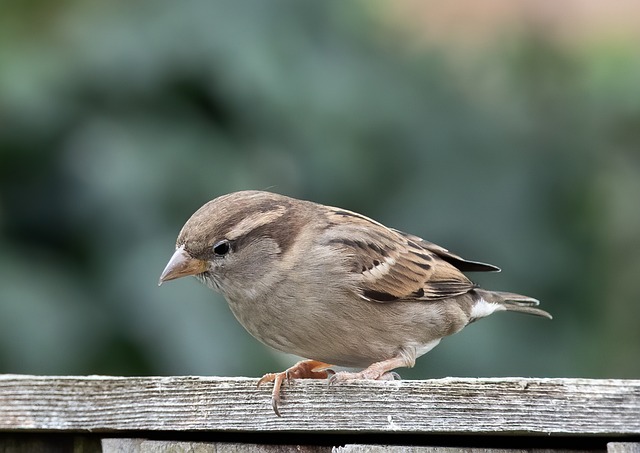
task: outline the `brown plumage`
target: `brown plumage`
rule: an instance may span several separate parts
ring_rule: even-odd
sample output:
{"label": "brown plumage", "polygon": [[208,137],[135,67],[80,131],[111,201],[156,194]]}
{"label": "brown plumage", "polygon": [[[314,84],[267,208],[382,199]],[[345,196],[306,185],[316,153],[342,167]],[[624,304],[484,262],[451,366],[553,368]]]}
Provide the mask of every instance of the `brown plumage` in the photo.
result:
{"label": "brown plumage", "polygon": [[[516,294],[479,289],[463,272],[500,270],[494,266],[466,260],[433,243],[385,226],[357,213],[261,191],[243,191],[222,196],[204,205],[185,224],[177,240],[175,253],[162,274],[160,282],[192,274],[213,289],[223,294],[236,318],[253,336],[271,347],[309,359],[299,363],[285,372],[265,375],[260,382],[274,381],[273,404],[277,414],[280,386],[286,377],[331,377],[332,382],[361,378],[387,379],[394,368],[414,365],[416,358],[432,349],[445,336],[458,332],[469,323],[497,311],[516,311],[551,318],[548,313],[535,307],[538,303],[536,299]],[[328,369],[332,365],[366,368],[358,373],[334,373]]]}

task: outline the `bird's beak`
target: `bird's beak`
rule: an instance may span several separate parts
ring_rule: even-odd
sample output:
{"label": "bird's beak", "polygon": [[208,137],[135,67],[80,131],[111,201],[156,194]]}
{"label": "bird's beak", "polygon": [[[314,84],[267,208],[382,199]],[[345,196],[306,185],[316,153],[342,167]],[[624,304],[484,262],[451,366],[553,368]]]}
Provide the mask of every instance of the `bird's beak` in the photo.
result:
{"label": "bird's beak", "polygon": [[206,261],[193,258],[184,250],[184,246],[180,246],[175,252],[169,261],[161,275],[158,283],[159,287],[163,282],[186,276],[199,274],[205,272],[207,268]]}

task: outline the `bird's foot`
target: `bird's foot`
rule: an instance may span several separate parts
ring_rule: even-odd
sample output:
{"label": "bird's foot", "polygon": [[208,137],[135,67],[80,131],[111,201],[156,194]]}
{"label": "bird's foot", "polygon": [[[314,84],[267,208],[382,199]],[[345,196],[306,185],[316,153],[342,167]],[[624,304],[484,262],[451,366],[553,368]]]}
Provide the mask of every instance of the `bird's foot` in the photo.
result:
{"label": "bird's foot", "polygon": [[354,380],[393,380],[400,379],[400,375],[392,370],[401,366],[407,366],[400,357],[388,360],[374,363],[367,368],[359,372],[339,372],[334,374],[329,380],[329,385]]}
{"label": "bird's foot", "polygon": [[278,407],[280,400],[280,393],[281,387],[285,379],[290,383],[292,379],[325,379],[330,375],[335,375],[334,371],[330,369],[331,365],[326,363],[313,360],[305,360],[297,363],[283,372],[277,373],[267,373],[258,381],[257,386],[258,387],[267,382],[274,382],[272,394],[272,407],[277,416],[281,416]]}

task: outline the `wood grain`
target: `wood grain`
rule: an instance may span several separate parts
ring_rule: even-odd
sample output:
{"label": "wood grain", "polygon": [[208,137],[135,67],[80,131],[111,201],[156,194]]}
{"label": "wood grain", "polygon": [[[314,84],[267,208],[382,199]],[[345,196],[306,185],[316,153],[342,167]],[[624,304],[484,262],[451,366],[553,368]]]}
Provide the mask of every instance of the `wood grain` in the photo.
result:
{"label": "wood grain", "polygon": [[297,381],[284,387],[280,419],[271,410],[269,386],[256,389],[256,379],[204,377],[112,377],[102,376],[72,377],[0,375],[0,430],[31,431],[113,432],[138,430],[163,431],[366,433],[491,434],[634,436],[640,435],[640,380],[537,379],[523,378],[448,379],[385,382],[365,381],[346,383],[330,387],[323,381]]}

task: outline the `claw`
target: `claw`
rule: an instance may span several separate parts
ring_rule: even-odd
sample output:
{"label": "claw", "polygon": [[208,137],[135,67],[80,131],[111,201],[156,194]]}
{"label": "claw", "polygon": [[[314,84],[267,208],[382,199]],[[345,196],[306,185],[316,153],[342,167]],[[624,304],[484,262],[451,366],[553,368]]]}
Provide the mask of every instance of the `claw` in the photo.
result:
{"label": "claw", "polygon": [[310,360],[299,362],[285,371],[278,373],[270,373],[266,374],[258,381],[257,386],[258,387],[267,382],[273,382],[274,386],[272,392],[272,408],[277,416],[281,416],[278,406],[280,402],[280,393],[281,387],[285,379],[289,385],[293,379],[300,378],[326,379],[331,374],[336,373],[328,368],[332,365],[321,362]]}
{"label": "claw", "polygon": [[281,417],[278,407],[280,400],[280,390],[286,371],[281,373],[268,373],[263,376],[258,382],[256,387],[259,388],[263,384],[267,382],[274,382],[274,386],[272,392],[272,407],[274,411],[277,416]]}
{"label": "claw", "polygon": [[258,388],[263,384],[267,382],[272,382],[275,380],[276,376],[276,374],[274,373],[266,373],[257,383],[256,388]]}
{"label": "claw", "polygon": [[387,376],[391,379],[388,380],[402,380],[402,379],[398,372],[392,371],[387,373],[383,376]]}
{"label": "claw", "polygon": [[278,373],[275,378],[274,383],[274,387],[272,393],[272,407],[275,413],[279,417],[281,417],[278,407],[280,400],[280,391],[284,377],[284,373]]}

